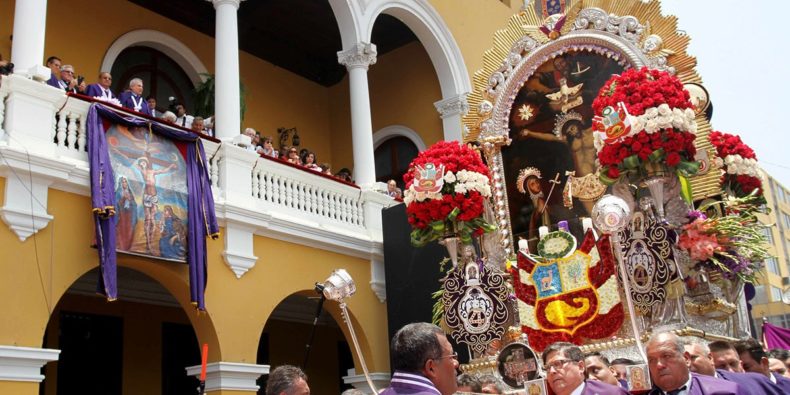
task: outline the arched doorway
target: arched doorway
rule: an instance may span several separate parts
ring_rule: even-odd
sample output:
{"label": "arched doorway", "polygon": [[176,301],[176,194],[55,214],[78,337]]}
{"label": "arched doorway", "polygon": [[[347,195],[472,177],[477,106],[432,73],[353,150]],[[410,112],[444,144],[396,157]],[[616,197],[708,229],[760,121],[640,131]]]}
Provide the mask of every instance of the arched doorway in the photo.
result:
{"label": "arched doorway", "polygon": [[111,303],[96,295],[95,288],[98,268],[87,272],[69,287],[51,314],[43,340],[44,347],[62,350],[59,360],[45,365],[45,378],[40,387],[40,394],[45,395],[80,393],[85,394],[160,393],[164,395],[193,393],[198,381],[186,375],[185,367],[200,364],[200,347],[189,318],[175,298],[159,282],[138,271],[118,266],[119,299]]}
{"label": "arched doorway", "polygon": [[[258,351],[257,364],[261,365],[265,364],[270,365],[272,370],[278,366],[286,364],[302,367],[308,376],[312,394],[323,395],[336,395],[351,386],[343,384],[342,377],[347,375],[348,370],[355,368],[351,349],[339,325],[344,325],[335,321],[330,313],[324,309],[320,311],[306,367],[302,366],[305,360],[305,351],[316,314],[319,300],[316,294],[296,293],[287,297],[279,303],[267,320],[260,338]],[[264,394],[267,376],[263,376],[257,381],[260,387],[259,394]],[[327,307],[331,302],[327,301],[323,306]]]}
{"label": "arched doorway", "polygon": [[[114,78],[112,88],[115,92],[121,92],[127,89],[130,80],[134,78],[142,78],[144,85],[144,96],[152,96],[157,99],[157,111],[165,111],[173,103],[183,103],[189,113],[193,108],[193,95],[194,85],[185,71],[181,68],[177,62],[161,51],[147,46],[132,46],[123,50],[114,61],[111,71]],[[168,100],[172,97],[173,101]]]}
{"label": "arched doorway", "polygon": [[407,171],[409,165],[419,152],[417,145],[410,139],[404,136],[394,136],[380,143],[376,148],[374,153],[376,174],[376,180],[382,182],[386,182],[391,179],[395,180],[400,188],[404,187],[403,176]]}

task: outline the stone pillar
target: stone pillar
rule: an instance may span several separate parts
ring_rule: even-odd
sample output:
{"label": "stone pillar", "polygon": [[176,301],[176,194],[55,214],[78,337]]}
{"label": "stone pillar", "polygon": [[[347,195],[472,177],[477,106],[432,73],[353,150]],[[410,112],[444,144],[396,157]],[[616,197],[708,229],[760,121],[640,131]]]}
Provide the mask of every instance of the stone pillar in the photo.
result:
{"label": "stone pillar", "polygon": [[465,94],[453,97],[443,99],[433,103],[441,117],[443,122],[444,138],[447,141],[462,141],[464,134],[462,122],[462,117],[468,112],[468,103]]}
{"label": "stone pillar", "polygon": [[[270,365],[262,365],[228,362],[215,362],[207,364],[205,389],[207,393],[219,394],[232,392],[234,394],[256,394],[259,388],[255,381],[261,376],[269,373]],[[186,371],[187,375],[199,378],[201,370],[201,365],[186,367]]]}
{"label": "stone pillar", "polygon": [[215,46],[215,113],[217,120],[215,127],[215,136],[222,140],[228,140],[239,134],[241,129],[240,108],[239,65],[238,30],[237,13],[242,0],[207,0],[212,2],[216,11]]}
{"label": "stone pillar", "polygon": [[[362,374],[357,374],[356,369],[349,369],[347,372],[348,375],[342,377],[344,383],[352,385],[354,388],[359,390],[366,394],[375,395],[375,392],[370,387],[364,375]],[[370,372],[371,380],[376,387],[376,390],[380,391],[386,388],[390,385],[391,375],[386,372]]]}
{"label": "stone pillar", "polygon": [[47,0],[26,0],[15,2],[15,9],[13,29],[13,38],[11,60],[15,66],[13,73],[28,77],[35,77],[42,80],[49,79],[51,71],[42,65],[44,54],[46,22]]}
{"label": "stone pillar", "polygon": [[61,350],[10,346],[4,345],[0,347],[0,381],[7,381],[39,383],[45,378],[41,373],[41,368],[48,362],[53,361],[57,361]]}
{"label": "stone pillar", "polygon": [[367,74],[368,67],[376,62],[376,45],[368,43],[358,43],[346,50],[338,52],[338,62],[347,67],[349,74],[352,136],[354,167],[354,178],[356,183],[364,188],[372,188],[376,178],[375,171],[374,152],[372,136],[372,126]]}

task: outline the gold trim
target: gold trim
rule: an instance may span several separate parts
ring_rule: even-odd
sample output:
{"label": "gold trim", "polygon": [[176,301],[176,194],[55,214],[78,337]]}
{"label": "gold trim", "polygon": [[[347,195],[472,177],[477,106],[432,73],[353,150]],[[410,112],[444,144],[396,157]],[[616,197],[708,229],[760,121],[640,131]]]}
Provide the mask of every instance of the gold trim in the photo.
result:
{"label": "gold trim", "polygon": [[[662,15],[659,1],[655,0],[645,3],[639,0],[569,0],[567,5],[566,20],[559,37],[567,35],[581,10],[594,7],[618,16],[634,16],[645,27],[637,44],[640,49],[650,35],[659,36],[662,44],[661,48],[647,55],[648,59],[665,56],[669,65],[675,68],[677,77],[684,83],[694,83],[702,85],[702,80],[696,70],[696,58],[686,53],[691,37],[678,31],[677,17],[670,15]],[[472,110],[462,117],[462,123],[468,131],[464,138],[465,143],[479,140],[480,128],[483,121],[490,119],[492,112],[479,113],[478,109],[483,102],[492,98],[486,91],[490,78],[502,65],[507,58],[514,44],[527,35],[539,44],[531,53],[554,41],[538,29],[544,22],[533,7],[527,7],[509,19],[505,28],[495,32],[492,45],[483,55],[483,68],[476,71],[473,77],[473,89],[467,98],[469,106]],[[711,170],[705,174],[689,178],[695,200],[717,195],[721,193],[720,179],[718,169],[711,160]],[[698,150],[708,150],[711,146],[708,137],[712,127],[701,113],[696,119],[698,128],[696,144]],[[508,138],[499,138],[495,143],[497,147],[509,143]],[[483,143],[492,141],[479,141]]]}

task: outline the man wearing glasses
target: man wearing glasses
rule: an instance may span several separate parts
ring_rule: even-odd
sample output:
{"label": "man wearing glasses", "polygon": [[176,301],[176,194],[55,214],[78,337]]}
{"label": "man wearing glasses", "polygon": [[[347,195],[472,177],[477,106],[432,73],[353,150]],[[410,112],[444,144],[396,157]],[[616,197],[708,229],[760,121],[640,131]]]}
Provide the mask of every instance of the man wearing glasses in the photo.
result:
{"label": "man wearing glasses", "polygon": [[584,355],[579,347],[571,343],[565,342],[555,342],[543,350],[542,359],[545,363],[546,381],[555,395],[625,395],[629,393],[621,387],[594,380],[585,380],[585,370]]}
{"label": "man wearing glasses", "polygon": [[391,386],[384,390],[380,395],[452,395],[457,391],[456,376],[456,370],[459,366],[457,356],[443,331],[436,325],[425,323],[412,323],[401,328],[394,336],[391,342],[391,349],[392,367],[394,371],[391,381]]}

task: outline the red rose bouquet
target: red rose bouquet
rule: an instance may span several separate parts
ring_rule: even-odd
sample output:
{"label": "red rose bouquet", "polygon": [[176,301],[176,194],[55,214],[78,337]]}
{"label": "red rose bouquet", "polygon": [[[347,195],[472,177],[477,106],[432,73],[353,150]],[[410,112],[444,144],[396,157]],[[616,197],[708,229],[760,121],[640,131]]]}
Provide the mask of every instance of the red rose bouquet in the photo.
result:
{"label": "red rose bouquet", "polygon": [[757,196],[762,196],[762,183],[756,156],[753,150],[741,140],[739,136],[720,132],[718,131],[712,131],[709,136],[712,145],[716,148],[717,154],[716,162],[723,171],[722,179],[722,183],[731,193],[737,197],[743,197],[753,193]]}
{"label": "red rose bouquet", "polygon": [[694,160],[696,149],[694,145],[696,127],[695,116],[689,95],[678,78],[666,72],[643,68],[628,70],[618,76],[613,76],[602,88],[591,106],[596,114],[593,121],[594,135],[600,169],[599,176],[604,183],[611,185],[624,175],[631,173],[641,176],[646,175],[668,168],[674,169],[685,176],[697,173],[698,165]]}
{"label": "red rose bouquet", "polygon": [[404,201],[407,206],[408,221],[412,227],[411,240],[415,246],[421,246],[447,235],[456,235],[465,243],[471,242],[471,237],[494,229],[493,225],[487,223],[483,217],[484,200],[492,195],[488,175],[488,169],[477,152],[470,148],[457,142],[440,141],[418,155],[411,163],[408,172],[403,176],[407,187],[404,191]]}

